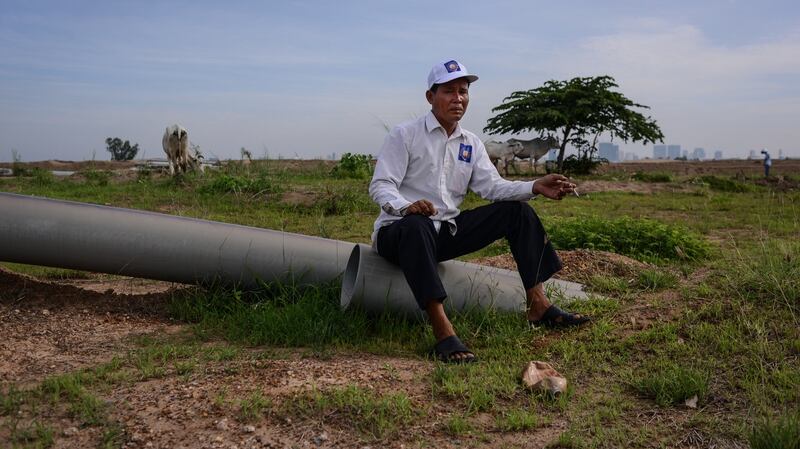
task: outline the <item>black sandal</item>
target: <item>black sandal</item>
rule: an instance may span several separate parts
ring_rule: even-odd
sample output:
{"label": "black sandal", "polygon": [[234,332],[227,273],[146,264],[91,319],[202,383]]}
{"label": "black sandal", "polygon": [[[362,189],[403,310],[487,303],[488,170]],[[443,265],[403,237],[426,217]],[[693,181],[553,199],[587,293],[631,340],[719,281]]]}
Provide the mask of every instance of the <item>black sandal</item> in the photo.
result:
{"label": "black sandal", "polygon": [[543,326],[554,328],[565,328],[579,326],[590,321],[589,317],[579,315],[563,311],[555,305],[551,305],[539,320],[529,320],[529,325],[531,328]]}
{"label": "black sandal", "polygon": [[[456,335],[452,335],[436,343],[433,351],[436,358],[441,361],[447,363],[454,363],[458,364],[463,363],[471,363],[477,361],[477,358],[473,352],[463,344],[463,343]],[[461,353],[471,355],[466,357],[455,357],[455,355]]]}

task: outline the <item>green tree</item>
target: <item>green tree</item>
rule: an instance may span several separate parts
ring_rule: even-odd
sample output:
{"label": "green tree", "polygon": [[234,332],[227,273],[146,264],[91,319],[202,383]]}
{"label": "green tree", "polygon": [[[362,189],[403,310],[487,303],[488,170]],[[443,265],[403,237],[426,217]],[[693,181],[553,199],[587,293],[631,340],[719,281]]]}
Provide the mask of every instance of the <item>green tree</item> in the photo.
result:
{"label": "green tree", "polygon": [[[581,150],[594,147],[595,138],[603,133],[609,133],[612,139],[617,138],[625,142],[631,141],[645,144],[663,140],[663,133],[651,117],[646,117],[631,108],[648,108],[648,106],[635,103],[622,94],[610,89],[619,87],[611,76],[592,77],[577,77],[567,81],[549,80],[540,87],[531,90],[514,92],[503,100],[502,104],[492,109],[499,114],[489,119],[484,131],[491,134],[518,133],[525,131],[536,131],[542,134],[546,132],[559,135],[560,146],[557,163],[558,171],[562,170],[566,146],[570,144]],[[595,136],[591,144],[588,138]]]}
{"label": "green tree", "polygon": [[111,160],[120,161],[127,161],[133,159],[139,151],[138,144],[131,145],[128,140],[123,141],[118,137],[112,138],[110,137],[105,140],[107,147],[107,151],[111,152]]}

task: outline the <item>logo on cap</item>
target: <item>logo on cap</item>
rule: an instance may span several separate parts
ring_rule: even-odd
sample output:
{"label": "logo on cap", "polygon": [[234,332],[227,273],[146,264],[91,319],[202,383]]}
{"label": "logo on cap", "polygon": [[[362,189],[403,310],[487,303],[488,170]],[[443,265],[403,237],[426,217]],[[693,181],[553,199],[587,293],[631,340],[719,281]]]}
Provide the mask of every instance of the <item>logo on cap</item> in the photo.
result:
{"label": "logo on cap", "polygon": [[471,162],[472,149],[472,145],[466,145],[462,143],[459,148],[458,160],[463,161],[469,163]]}
{"label": "logo on cap", "polygon": [[451,73],[457,71],[461,71],[461,69],[459,65],[455,60],[451,60],[451,61],[445,63],[444,65],[448,73]]}

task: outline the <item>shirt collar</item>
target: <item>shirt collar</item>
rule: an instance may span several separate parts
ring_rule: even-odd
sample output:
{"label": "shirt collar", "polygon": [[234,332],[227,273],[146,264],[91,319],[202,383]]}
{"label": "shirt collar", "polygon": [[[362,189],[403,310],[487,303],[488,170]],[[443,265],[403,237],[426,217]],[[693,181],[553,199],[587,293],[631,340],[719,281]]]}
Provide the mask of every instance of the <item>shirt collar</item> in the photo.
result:
{"label": "shirt collar", "polygon": [[[446,134],[446,132],[443,127],[438,121],[432,111],[429,111],[426,116],[425,120],[426,132],[430,133],[437,128],[441,128],[442,132]],[[462,130],[459,123],[456,124],[456,127],[453,133],[449,138],[454,138],[458,137],[462,135]]]}

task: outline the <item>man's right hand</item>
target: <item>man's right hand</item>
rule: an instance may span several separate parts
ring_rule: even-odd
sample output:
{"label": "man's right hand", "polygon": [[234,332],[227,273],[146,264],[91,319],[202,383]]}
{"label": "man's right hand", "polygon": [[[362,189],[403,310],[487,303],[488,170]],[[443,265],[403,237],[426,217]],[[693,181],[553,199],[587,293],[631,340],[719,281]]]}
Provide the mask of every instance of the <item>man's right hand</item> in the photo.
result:
{"label": "man's right hand", "polygon": [[536,180],[534,184],[532,193],[539,194],[551,199],[560,200],[566,195],[574,192],[576,185],[570,181],[567,177],[559,174],[549,174]]}
{"label": "man's right hand", "polygon": [[404,216],[406,215],[417,214],[425,216],[431,216],[436,214],[437,212],[435,208],[431,202],[423,199],[424,200],[419,200],[409,205],[404,212]]}

